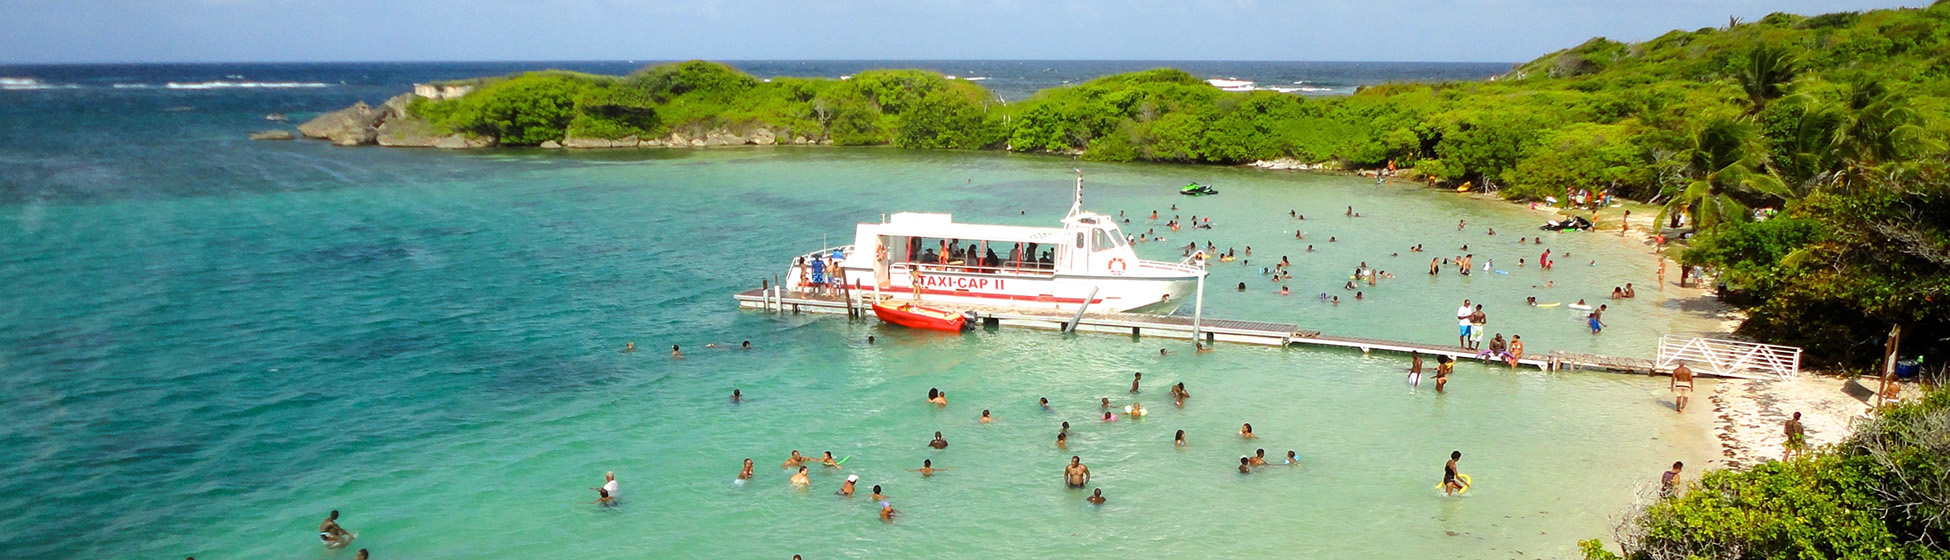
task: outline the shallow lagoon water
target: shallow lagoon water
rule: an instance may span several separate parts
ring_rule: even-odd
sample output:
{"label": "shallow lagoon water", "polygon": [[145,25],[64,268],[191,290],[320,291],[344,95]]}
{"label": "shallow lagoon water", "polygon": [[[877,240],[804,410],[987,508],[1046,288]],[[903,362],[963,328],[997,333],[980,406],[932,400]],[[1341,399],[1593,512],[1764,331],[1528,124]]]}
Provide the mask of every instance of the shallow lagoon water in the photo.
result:
{"label": "shallow lagoon water", "polygon": [[[243,144],[180,174],[165,157],[143,194],[17,203],[0,210],[0,310],[0,407],[11,421],[0,432],[0,486],[0,549],[14,557],[350,558],[350,551],[320,551],[313,528],[334,507],[363,546],[386,558],[893,557],[1315,556],[1320,557],[1556,557],[1607,531],[1607,520],[1675,459],[1702,465],[1714,452],[1704,411],[1673,415],[1662,378],[1462,365],[1444,395],[1405,384],[1401,356],[1231,345],[1197,356],[1181,341],[1008,329],[953,338],[825,316],[777,316],[737,310],[728,295],[779,273],[790,256],[851,237],[853,223],[901,210],[954,212],[959,220],[1047,225],[1067,209],[1072,166],[1086,172],[1086,207],[1134,219],[1151,210],[1212,217],[1217,228],[1138,247],[1143,256],[1174,259],[1187,240],[1255,248],[1249,264],[1217,263],[1205,303],[1207,316],[1292,322],[1331,333],[1440,342],[1453,339],[1452,309],[1465,296],[1485,303],[1493,331],[1522,334],[1533,353],[1557,349],[1649,356],[1657,335],[1710,327],[1660,296],[1646,249],[1599,234],[1539,234],[1562,256],[1555,272],[1513,266],[1538,252],[1512,234],[1535,234],[1536,216],[1520,208],[1347,177],[1206,167],[1080,164],[1061,158],[847,148],[579,153],[524,151],[469,153],[334,148],[316,143]],[[1614,327],[1594,338],[1568,309],[1527,309],[1521,298],[1601,303],[1611,286],[1635,279],[1642,295],[1607,314]],[[840,472],[815,468],[812,491],[793,491],[777,465],[791,449],[853,457]],[[1427,256],[1451,254],[1463,243],[1511,274],[1426,277]],[[1126,403],[1131,371],[1145,372],[1148,418],[1101,424],[1096,398]],[[845,473],[885,487],[903,518],[883,525],[866,499],[832,496]],[[1069,455],[1083,457],[1111,502],[1093,509],[1059,480]],[[1443,498],[1433,487],[1452,448],[1479,485],[1463,498]],[[1339,286],[1360,260],[1397,274],[1354,303]],[[1303,466],[1237,475],[1238,456],[1298,450]],[[1294,296],[1283,297],[1258,271],[1286,253],[1295,260]],[[623,482],[620,508],[589,506],[605,469]],[[1189,180],[1216,184],[1222,196],[1191,199],[1174,193]],[[926,459],[954,468],[929,480],[907,471]],[[1162,391],[1180,380],[1196,395],[1180,409]],[[730,484],[745,456],[761,467],[750,485]],[[1069,451],[1053,449],[1058,421],[1075,425]],[[945,410],[921,402],[930,386],[950,392]],[[923,446],[937,429],[953,443],[941,452]],[[1233,434],[1246,421],[1262,436],[1249,444]],[[747,339],[755,351],[704,349]],[[1175,429],[1186,429],[1191,447],[1170,446]],[[1343,296],[1340,307],[1317,302],[1318,292]],[[667,345],[684,344],[687,358],[669,359]]]}

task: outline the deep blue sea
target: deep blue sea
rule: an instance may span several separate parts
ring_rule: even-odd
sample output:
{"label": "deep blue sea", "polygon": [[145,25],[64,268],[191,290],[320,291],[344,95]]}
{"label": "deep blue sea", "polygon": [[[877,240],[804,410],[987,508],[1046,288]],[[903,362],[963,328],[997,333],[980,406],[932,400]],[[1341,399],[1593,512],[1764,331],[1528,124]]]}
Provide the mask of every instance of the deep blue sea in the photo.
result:
{"label": "deep blue sea", "polygon": [[[1675,460],[1703,465],[1717,454],[1708,411],[1673,414],[1663,383],[1648,377],[1463,364],[1443,394],[1405,382],[1401,356],[1227,345],[1201,355],[1180,341],[1008,329],[942,337],[833,316],[770,315],[738,309],[729,297],[781,272],[791,257],[853,235],[854,225],[896,211],[953,212],[958,221],[1052,226],[1068,207],[1073,168],[1087,175],[1086,206],[1167,238],[1136,248],[1146,258],[1174,260],[1186,240],[1254,250],[1249,258],[1214,266],[1206,316],[1289,322],[1335,334],[1453,343],[1455,305],[1466,297],[1485,304],[1492,330],[1524,337],[1530,348],[1648,356],[1658,335],[1717,324],[1678,289],[1657,287],[1649,248],[1611,233],[1536,233],[1539,214],[1517,206],[1346,176],[1207,166],[1096,164],[1052,156],[817,147],[591,151],[341,148],[314,141],[258,142],[245,136],[361,100],[380,101],[420,82],[549,67],[622,74],[640,63],[0,66],[0,381],[0,558],[350,559],[353,551],[320,548],[315,527],[334,508],[374,558],[1065,558],[1110,557],[1533,558],[1570,556]],[[752,73],[839,76],[874,67],[923,67],[981,81],[1005,97],[1163,62],[737,62]],[[1388,80],[1484,78],[1500,64],[1168,63],[1211,78],[1340,88]],[[1605,333],[1592,336],[1570,309],[1525,307],[1522,300],[1598,302],[1623,282],[1639,283],[1639,299],[1613,302]],[[842,469],[814,468],[812,489],[794,489],[777,465],[793,450],[850,457]],[[1058,482],[1070,455],[1087,462],[1109,503],[1094,508]],[[1429,257],[1464,252],[1509,273],[1423,275]],[[1452,449],[1478,484],[1463,498],[1432,490]],[[1342,286],[1359,263],[1398,273],[1352,300]],[[1295,450],[1302,464],[1237,474],[1238,457],[1261,449],[1276,458]],[[1145,419],[1100,422],[1100,398],[1151,407]],[[1516,234],[1540,235],[1562,264],[1550,272],[1517,263],[1540,252]],[[619,475],[621,506],[591,505],[605,470]],[[1172,215],[1210,217],[1215,228],[1179,235],[1163,228]],[[881,484],[902,517],[886,525],[864,493]],[[1222,195],[1189,199],[1175,192],[1191,180],[1217,185]],[[1287,256],[1295,278],[1275,283],[1259,271]],[[1175,407],[1161,393],[1182,380],[1195,397]],[[833,495],[846,475],[861,476],[861,497]],[[743,458],[758,464],[755,480],[733,484]],[[951,469],[926,479],[910,471],[926,460]],[[923,402],[930,387],[952,394],[945,409]],[[1052,445],[1061,421],[1073,424],[1066,450]],[[939,452],[923,445],[939,430],[953,443]],[[711,349],[749,339],[756,350]],[[1141,370],[1145,391],[1126,391]],[[1260,439],[1236,435],[1250,421]]]}

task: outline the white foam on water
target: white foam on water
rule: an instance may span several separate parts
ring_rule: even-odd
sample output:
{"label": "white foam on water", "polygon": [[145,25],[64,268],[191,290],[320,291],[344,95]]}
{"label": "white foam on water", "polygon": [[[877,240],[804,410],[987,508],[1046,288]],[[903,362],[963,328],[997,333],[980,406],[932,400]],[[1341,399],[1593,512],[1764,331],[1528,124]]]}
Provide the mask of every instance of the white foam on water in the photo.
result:
{"label": "white foam on water", "polygon": [[988,80],[988,77],[974,76],[976,77],[967,77],[962,79],[966,81],[977,81]]}
{"label": "white foam on water", "polygon": [[34,78],[16,77],[0,77],[0,90],[36,90],[59,89],[78,89],[80,85],[70,84],[49,84]]}
{"label": "white foam on water", "polygon": [[209,82],[168,82],[164,87],[170,89],[211,89],[234,88],[316,88],[329,87],[330,84],[318,82],[249,82],[211,81]]}

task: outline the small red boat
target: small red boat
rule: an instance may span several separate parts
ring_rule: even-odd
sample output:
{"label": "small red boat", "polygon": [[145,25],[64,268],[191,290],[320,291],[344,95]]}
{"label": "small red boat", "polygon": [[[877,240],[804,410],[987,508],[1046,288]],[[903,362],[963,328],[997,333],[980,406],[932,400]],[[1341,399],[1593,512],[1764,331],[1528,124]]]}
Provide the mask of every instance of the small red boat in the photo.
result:
{"label": "small red boat", "polygon": [[911,328],[959,332],[965,327],[966,321],[964,315],[958,312],[922,306],[911,303],[897,303],[883,302],[872,305],[876,316],[884,322]]}

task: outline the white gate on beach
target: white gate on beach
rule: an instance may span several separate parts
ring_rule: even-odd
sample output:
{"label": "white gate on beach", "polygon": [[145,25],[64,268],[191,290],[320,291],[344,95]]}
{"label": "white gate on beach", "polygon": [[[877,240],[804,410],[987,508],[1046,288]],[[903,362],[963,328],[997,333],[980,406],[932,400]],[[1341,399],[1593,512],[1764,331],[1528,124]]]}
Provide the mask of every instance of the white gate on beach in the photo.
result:
{"label": "white gate on beach", "polygon": [[1797,375],[1802,349],[1796,347],[1717,339],[1672,335],[1661,336],[1656,365],[1657,370],[1670,370],[1683,360],[1695,373],[1723,376],[1762,379],[1769,378],[1788,379]]}

